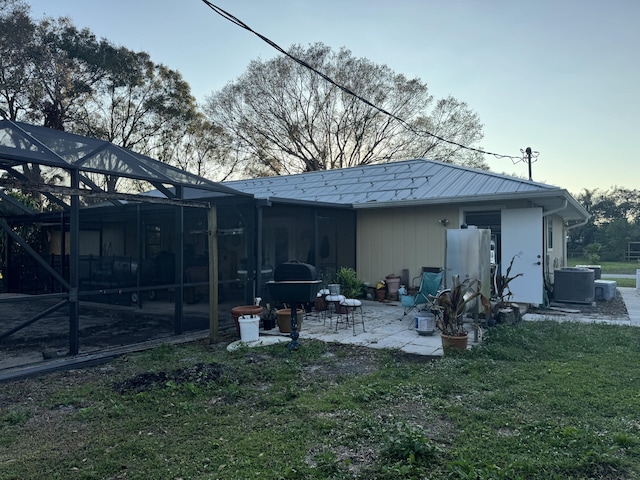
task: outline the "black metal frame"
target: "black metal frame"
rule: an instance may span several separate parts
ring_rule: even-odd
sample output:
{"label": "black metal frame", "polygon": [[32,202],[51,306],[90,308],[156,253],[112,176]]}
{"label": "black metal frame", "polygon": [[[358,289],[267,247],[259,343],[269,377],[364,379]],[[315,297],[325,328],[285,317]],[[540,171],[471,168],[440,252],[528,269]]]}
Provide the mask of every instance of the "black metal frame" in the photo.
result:
{"label": "black metal frame", "polygon": [[[125,150],[110,143],[46,128],[2,119],[0,123],[0,168],[10,177],[2,182],[2,186],[38,192],[63,212],[69,223],[69,262],[68,279],[54,269],[13,230],[12,224],[33,221],[39,216],[3,192],[0,199],[3,204],[0,225],[12,242],[16,242],[58,282],[63,292],[46,296],[64,299],[60,303],[38,314],[12,330],[0,334],[0,340],[65,306],[69,306],[69,355],[79,354],[79,238],[80,226],[80,198],[95,197],[109,201],[115,205],[121,205],[120,200],[175,206],[175,220],[176,272],[175,333],[182,333],[184,280],[182,276],[184,207],[211,208],[208,200],[189,201],[185,197],[185,188],[190,187],[205,191],[211,196],[250,196],[162,163],[148,157]],[[121,192],[105,192],[90,179],[90,175],[112,176],[146,182],[156,188],[157,196],[133,195]],[[67,177],[68,186],[33,182],[17,169],[30,164],[56,169]],[[20,296],[3,301],[21,301]]]}

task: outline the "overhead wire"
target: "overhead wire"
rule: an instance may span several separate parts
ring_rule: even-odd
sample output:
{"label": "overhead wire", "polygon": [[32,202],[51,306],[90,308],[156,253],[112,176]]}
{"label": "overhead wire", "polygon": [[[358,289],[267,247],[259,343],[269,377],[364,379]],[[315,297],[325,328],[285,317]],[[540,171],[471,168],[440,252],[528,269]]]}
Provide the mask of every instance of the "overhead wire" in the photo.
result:
{"label": "overhead wire", "polygon": [[[526,161],[524,156],[520,157],[495,153],[461,144],[425,130],[419,130],[405,120],[375,104],[335,81],[330,77],[317,69],[302,59],[296,57],[285,50],[273,41],[258,32],[254,30],[241,20],[208,0],[202,0],[204,3],[220,16],[255,35],[262,40],[281,53],[300,65],[312,71],[328,82],[344,92],[354,97],[379,112],[396,120],[408,130],[419,136],[426,136],[434,138],[442,142],[467,150],[484,155],[489,155],[499,159],[509,158],[514,163]],[[432,147],[428,148],[423,155]]]}

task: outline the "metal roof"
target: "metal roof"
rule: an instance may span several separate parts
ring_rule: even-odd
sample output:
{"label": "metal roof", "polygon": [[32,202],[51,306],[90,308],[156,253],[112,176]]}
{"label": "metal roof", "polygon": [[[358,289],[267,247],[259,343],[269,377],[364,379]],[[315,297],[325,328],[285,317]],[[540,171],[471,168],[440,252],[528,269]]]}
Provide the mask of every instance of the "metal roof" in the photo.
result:
{"label": "metal roof", "polygon": [[482,170],[473,169],[426,159],[409,160],[349,168],[305,173],[301,174],[224,182],[231,188],[265,199],[276,201],[298,201],[344,205],[349,205],[356,209],[398,206],[469,202],[469,200],[480,201],[527,199],[548,210],[557,209],[565,205],[558,214],[567,219],[589,219],[589,214],[566,190],[545,184]]}

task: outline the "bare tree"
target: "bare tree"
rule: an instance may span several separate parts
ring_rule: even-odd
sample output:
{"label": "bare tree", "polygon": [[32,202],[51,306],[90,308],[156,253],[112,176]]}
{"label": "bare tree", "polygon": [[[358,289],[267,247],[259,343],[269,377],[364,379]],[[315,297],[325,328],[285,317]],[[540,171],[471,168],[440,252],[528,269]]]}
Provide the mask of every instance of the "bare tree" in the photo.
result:
{"label": "bare tree", "polygon": [[472,111],[467,104],[450,96],[437,101],[429,116],[423,117],[417,121],[416,126],[417,131],[428,131],[453,142],[445,142],[433,136],[427,136],[423,144],[419,145],[421,152],[417,151],[415,156],[435,159],[447,163],[454,163],[476,168],[488,169],[481,154],[473,150],[469,150],[463,147],[476,145],[483,138],[482,127],[478,114]]}
{"label": "bare tree", "polygon": [[425,83],[417,79],[408,79],[383,65],[377,65],[366,59],[354,58],[349,50],[343,49],[336,53],[320,42],[307,47],[293,46],[289,53],[332,79],[347,91],[326,80],[313,71],[285,56],[280,56],[268,61],[253,60],[243,75],[207,99],[206,112],[213,123],[221,126],[234,143],[232,150],[240,153],[242,161],[234,175],[245,176],[284,174],[364,165],[420,156],[426,152],[430,158],[440,158],[444,161],[468,162],[478,167],[481,163],[475,155],[461,155],[460,149],[425,133],[426,129],[439,136],[467,146],[482,139],[482,127],[477,116],[465,104],[450,97],[435,103]]}

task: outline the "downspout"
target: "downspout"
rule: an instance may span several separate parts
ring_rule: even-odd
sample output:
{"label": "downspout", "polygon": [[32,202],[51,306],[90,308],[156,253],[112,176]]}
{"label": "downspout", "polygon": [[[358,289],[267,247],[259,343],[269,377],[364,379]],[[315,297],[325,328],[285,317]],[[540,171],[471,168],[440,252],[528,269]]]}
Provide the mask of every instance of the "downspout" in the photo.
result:
{"label": "downspout", "polygon": [[[586,225],[589,221],[591,217],[590,215],[589,217],[575,224],[568,226],[564,227],[567,232],[572,229]],[[564,240],[564,244],[565,254],[567,251],[567,237],[565,234]],[[566,265],[566,260],[565,263]]]}

